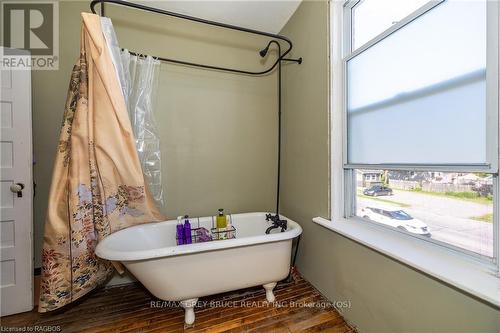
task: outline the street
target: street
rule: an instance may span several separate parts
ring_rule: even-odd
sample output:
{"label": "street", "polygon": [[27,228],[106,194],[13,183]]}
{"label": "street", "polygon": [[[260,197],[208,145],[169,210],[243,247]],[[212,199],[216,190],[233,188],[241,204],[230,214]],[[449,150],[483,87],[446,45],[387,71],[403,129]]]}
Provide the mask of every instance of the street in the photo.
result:
{"label": "street", "polygon": [[[489,257],[493,257],[493,223],[474,220],[470,217],[482,216],[486,214],[492,214],[493,210],[492,204],[485,204],[447,197],[431,195],[417,192],[394,190],[394,195],[374,198],[358,197],[358,209],[366,207],[374,207],[387,208],[396,210],[401,209],[418,219],[427,224],[430,230],[432,239],[442,241]],[[409,205],[409,207],[402,207],[397,205],[397,203]],[[382,202],[378,199],[392,201],[390,202]]]}

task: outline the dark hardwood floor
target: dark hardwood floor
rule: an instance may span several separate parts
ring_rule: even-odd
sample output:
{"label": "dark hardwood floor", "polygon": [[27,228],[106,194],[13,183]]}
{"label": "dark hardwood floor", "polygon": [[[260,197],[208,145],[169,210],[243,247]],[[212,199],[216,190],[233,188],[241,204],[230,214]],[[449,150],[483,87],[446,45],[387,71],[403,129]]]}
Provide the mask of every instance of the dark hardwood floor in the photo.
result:
{"label": "dark hardwood floor", "polygon": [[213,296],[200,299],[200,305],[195,309],[196,319],[194,327],[184,327],[184,310],[174,305],[170,306],[157,299],[139,284],[134,284],[97,290],[81,300],[55,313],[40,314],[35,311],[0,318],[3,331],[9,327],[30,327],[47,332],[50,327],[61,332],[223,332],[355,332],[318,291],[298,274],[294,274],[292,281],[279,283],[275,290],[276,302],[272,304],[265,303],[265,293],[262,287],[252,288]]}

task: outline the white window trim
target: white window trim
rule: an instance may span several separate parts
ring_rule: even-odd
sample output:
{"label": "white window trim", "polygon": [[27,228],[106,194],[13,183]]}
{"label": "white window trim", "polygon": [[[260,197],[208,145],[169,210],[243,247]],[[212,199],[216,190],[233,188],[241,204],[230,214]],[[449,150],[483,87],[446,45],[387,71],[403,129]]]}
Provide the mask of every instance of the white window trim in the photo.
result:
{"label": "white window trim", "polygon": [[[494,244],[496,263],[486,263],[460,251],[417,238],[408,234],[366,221],[357,217],[346,219],[344,215],[346,202],[344,171],[345,124],[344,107],[344,90],[345,67],[343,57],[342,43],[335,43],[344,39],[344,1],[334,1],[330,1],[331,64],[330,85],[331,89],[330,111],[330,160],[331,174],[330,178],[331,192],[330,220],[319,217],[312,219],[315,223],[364,245],[374,250],[403,263],[495,306],[500,308],[500,246]],[[499,223],[495,223],[494,228],[495,238],[499,243],[500,237],[500,230]],[[498,198],[498,181],[495,185],[495,197]],[[494,215],[498,216],[496,209]]]}
{"label": "white window trim", "polygon": [[372,223],[357,223],[343,218],[332,221],[319,217],[315,217],[313,222],[398,261],[443,282],[500,308],[500,277],[494,273],[489,266],[477,261],[465,257],[459,253],[399,232],[390,230]]}

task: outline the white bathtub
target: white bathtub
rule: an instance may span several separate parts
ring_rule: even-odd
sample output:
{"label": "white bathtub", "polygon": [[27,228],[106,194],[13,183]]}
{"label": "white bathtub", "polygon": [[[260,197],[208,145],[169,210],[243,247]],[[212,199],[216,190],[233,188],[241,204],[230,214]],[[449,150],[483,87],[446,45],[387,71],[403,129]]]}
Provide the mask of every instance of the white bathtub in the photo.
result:
{"label": "white bathtub", "polygon": [[[176,220],[134,226],[117,232],[109,236],[99,243],[96,249],[96,255],[105,259],[122,262],[131,273],[157,298],[169,301],[179,301],[185,309],[185,322],[191,325],[194,321],[194,306],[200,297],[258,285],[263,285],[266,290],[266,297],[269,302],[274,302],[273,289],[277,282],[287,277],[290,267],[292,240],[301,234],[302,230],[297,223],[288,219],[288,229],[284,232],[274,228],[269,235],[264,232],[273,223],[265,220],[265,213],[232,214],[233,224],[236,229],[236,239],[223,240],[176,246]],[[199,218],[200,226],[210,229],[212,225],[212,217]],[[198,227],[198,219],[191,220],[192,227]]]}

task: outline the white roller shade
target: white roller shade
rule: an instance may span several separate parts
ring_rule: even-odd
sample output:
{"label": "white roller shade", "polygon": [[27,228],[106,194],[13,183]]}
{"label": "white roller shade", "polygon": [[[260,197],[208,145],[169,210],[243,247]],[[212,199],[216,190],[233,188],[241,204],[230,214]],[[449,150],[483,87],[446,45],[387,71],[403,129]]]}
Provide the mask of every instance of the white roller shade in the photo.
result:
{"label": "white roller shade", "polygon": [[375,44],[355,55],[346,62],[347,83],[347,164],[364,164],[475,165],[488,163],[487,144],[488,134],[486,96],[487,14],[485,1],[445,1]]}

